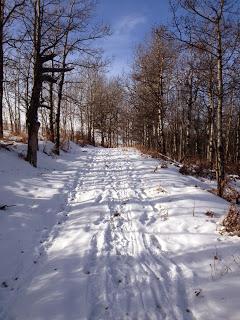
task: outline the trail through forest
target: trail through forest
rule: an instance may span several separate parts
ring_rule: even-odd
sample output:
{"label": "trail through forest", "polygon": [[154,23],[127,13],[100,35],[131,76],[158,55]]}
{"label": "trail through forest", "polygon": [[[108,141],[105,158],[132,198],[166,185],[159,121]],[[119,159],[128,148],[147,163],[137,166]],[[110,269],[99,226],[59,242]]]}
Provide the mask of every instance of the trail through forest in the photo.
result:
{"label": "trail through forest", "polygon": [[[61,320],[98,319],[164,319],[172,320],[205,319],[226,319],[223,304],[237,307],[236,297],[228,300],[227,293],[223,291],[222,285],[233,281],[233,276],[239,275],[239,266],[234,264],[228,274],[221,272],[225,262],[233,254],[237,260],[237,247],[234,241],[222,238],[215,232],[217,219],[227,207],[226,202],[207,192],[207,185],[197,179],[180,175],[176,167],[168,164],[168,168],[162,168],[159,162],[140,155],[136,150],[122,149],[84,148],[79,157],[75,156],[74,166],[79,168],[76,173],[64,211],[68,217],[66,221],[53,229],[44,243],[44,252],[30,274],[25,276],[25,280],[14,297],[13,302],[7,313],[7,319]],[[208,266],[212,264],[217,249],[219,257],[214,271]],[[208,210],[213,210],[217,216],[209,219],[204,213]],[[237,319],[237,308],[234,315],[234,307],[231,319]],[[209,310],[214,314],[213,318],[208,318]],[[236,292],[238,287],[231,284]],[[209,282],[213,285],[209,291]]]}

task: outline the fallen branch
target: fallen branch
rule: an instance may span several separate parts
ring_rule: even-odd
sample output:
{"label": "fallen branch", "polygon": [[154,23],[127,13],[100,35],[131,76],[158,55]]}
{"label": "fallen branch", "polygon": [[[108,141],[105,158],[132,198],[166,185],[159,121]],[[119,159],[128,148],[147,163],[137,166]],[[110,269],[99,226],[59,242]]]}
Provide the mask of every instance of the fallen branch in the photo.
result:
{"label": "fallen branch", "polygon": [[17,205],[12,205],[0,204],[0,210],[6,210],[8,208],[16,206]]}
{"label": "fallen branch", "polygon": [[169,157],[158,152],[158,155],[161,157],[166,159],[171,162],[176,164],[178,166],[182,165],[181,164],[181,163]]}

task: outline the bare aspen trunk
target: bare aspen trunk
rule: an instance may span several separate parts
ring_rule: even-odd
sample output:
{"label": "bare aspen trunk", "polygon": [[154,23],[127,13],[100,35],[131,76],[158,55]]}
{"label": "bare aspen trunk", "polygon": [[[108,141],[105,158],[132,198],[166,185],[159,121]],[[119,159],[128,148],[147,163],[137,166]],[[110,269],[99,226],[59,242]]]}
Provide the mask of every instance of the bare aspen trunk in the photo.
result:
{"label": "bare aspen trunk", "polygon": [[233,112],[233,105],[231,104],[229,116],[227,128],[226,137],[226,145],[225,149],[226,161],[231,160],[230,158],[229,151],[230,141],[231,137],[230,136],[232,124]]}
{"label": "bare aspen trunk", "polygon": [[72,117],[70,117],[70,125],[71,131],[70,140],[73,141],[74,141],[74,127]]}
{"label": "bare aspen trunk", "polygon": [[49,122],[50,140],[50,141],[54,143],[55,141],[54,123],[54,109],[53,92],[53,83],[50,83],[49,94],[50,105]]}
{"label": "bare aspen trunk", "polygon": [[220,25],[220,21],[218,21],[217,30],[218,42],[218,46],[217,69],[218,88],[217,107],[217,155],[216,160],[217,164],[216,166],[216,170],[218,189],[218,195],[222,197],[224,189],[225,169],[225,164],[223,144],[223,137],[222,120],[223,98],[223,77],[222,44],[222,39]]}
{"label": "bare aspen trunk", "polygon": [[238,114],[237,130],[237,136],[236,151],[236,162],[240,161],[240,109],[239,107]]}
{"label": "bare aspen trunk", "polygon": [[192,121],[192,117],[193,99],[193,90],[192,79],[192,75],[189,84],[188,82],[189,92],[189,96],[187,104],[187,118],[186,135],[186,155],[188,156],[192,154],[191,145],[191,139]]}
{"label": "bare aspen trunk", "polygon": [[25,88],[26,86],[25,96],[25,100],[24,98],[25,102],[26,110],[27,112],[29,108],[29,90],[30,92],[29,88],[30,72],[30,62],[29,60],[28,69],[28,70],[26,78],[26,83]]}
{"label": "bare aspen trunk", "polygon": [[4,92],[6,99],[6,103],[8,107],[8,110],[10,122],[11,132],[15,131],[14,130],[14,113],[12,109],[12,105],[10,101],[9,93],[10,92],[6,91],[6,87],[4,87]]}
{"label": "bare aspen trunk", "polygon": [[20,88],[20,72],[19,65],[17,69],[18,73],[17,77],[16,94],[16,116],[17,130],[16,130],[19,134],[21,131],[21,114],[20,107],[21,103],[20,94],[21,89]]}
{"label": "bare aspen trunk", "polygon": [[213,158],[214,154],[214,99],[213,94],[212,83],[210,80],[209,89],[209,98],[208,117],[208,136],[207,155],[207,160],[210,161],[211,165],[211,167],[213,167],[214,157]]}
{"label": "bare aspen trunk", "polygon": [[56,117],[56,136],[55,151],[58,156],[60,153],[60,124],[61,110],[61,106],[63,93],[63,89],[65,78],[65,73],[64,69],[66,68],[67,48],[68,40],[68,34],[67,32],[64,44],[63,52],[63,56],[62,67],[63,71],[61,72],[59,85],[58,88],[58,99]]}
{"label": "bare aspen trunk", "polygon": [[104,147],[104,133],[102,129],[101,134],[101,146]]}
{"label": "bare aspen trunk", "polygon": [[183,144],[183,127],[181,123],[180,126],[180,135],[179,142],[180,140],[179,147],[179,151],[178,160],[181,160],[183,156],[184,145]]}
{"label": "bare aspen trunk", "polygon": [[95,131],[93,127],[92,134],[92,143],[94,147],[96,143],[95,140]]}
{"label": "bare aspen trunk", "polygon": [[87,106],[87,138],[89,143],[91,140],[91,130],[92,132],[91,123],[92,125],[90,113],[91,112],[90,110],[91,106]]}
{"label": "bare aspen trunk", "polygon": [[161,102],[161,105],[158,111],[158,128],[160,143],[159,142],[160,148],[160,153],[161,151],[164,155],[166,152],[166,147],[164,131],[164,124],[163,107]]}
{"label": "bare aspen trunk", "polygon": [[[53,82],[50,82],[49,85],[49,94],[50,110],[49,117],[50,137],[50,141],[54,143],[55,141],[54,123],[54,107],[53,90],[53,86],[54,86]],[[52,68],[54,67],[53,63],[53,59],[52,62]],[[52,73],[52,77],[54,77],[54,73]]]}
{"label": "bare aspen trunk", "polygon": [[164,102],[163,83],[163,64],[164,59],[162,58],[161,60],[159,74],[159,80],[158,105],[158,129],[160,141],[160,150],[164,155],[166,152],[166,148],[164,130]]}
{"label": "bare aspen trunk", "polygon": [[64,81],[64,71],[61,75],[61,79],[59,83],[58,96],[58,100],[56,116],[56,136],[55,151],[58,156],[60,153],[60,121],[61,111],[62,93]]}

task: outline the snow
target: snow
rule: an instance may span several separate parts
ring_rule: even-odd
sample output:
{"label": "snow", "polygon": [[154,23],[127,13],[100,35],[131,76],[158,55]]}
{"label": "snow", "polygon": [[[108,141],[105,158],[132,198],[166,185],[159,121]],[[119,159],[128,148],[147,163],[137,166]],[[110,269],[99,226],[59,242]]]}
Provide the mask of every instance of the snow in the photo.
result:
{"label": "snow", "polygon": [[[87,147],[81,148],[71,143],[70,153],[63,153],[60,158],[46,156],[42,151],[44,146],[39,149],[39,169],[31,168],[27,163],[17,157],[16,153],[0,150],[0,158],[1,168],[0,203],[17,205],[0,212],[0,284],[0,319],[13,320],[27,320],[132,319],[201,320],[210,319],[236,320],[240,319],[239,304],[240,249],[238,237],[228,237],[217,232],[217,227],[230,204],[208,192],[208,184],[195,178],[181,175],[178,168],[169,164],[167,168],[161,168],[159,161],[143,156],[134,149],[108,149]],[[17,150],[24,150],[25,146],[18,143]],[[204,214],[208,211],[214,212],[213,218]]]}

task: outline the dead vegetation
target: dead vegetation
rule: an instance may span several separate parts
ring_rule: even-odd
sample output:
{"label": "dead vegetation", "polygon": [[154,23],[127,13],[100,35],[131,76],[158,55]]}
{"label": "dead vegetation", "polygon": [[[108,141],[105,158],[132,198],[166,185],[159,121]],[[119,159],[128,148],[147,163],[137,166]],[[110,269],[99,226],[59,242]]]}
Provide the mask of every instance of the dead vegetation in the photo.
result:
{"label": "dead vegetation", "polygon": [[215,213],[213,211],[209,210],[204,214],[207,216],[213,218],[215,217]]}
{"label": "dead vegetation", "polygon": [[162,169],[167,169],[168,168],[168,164],[165,160],[164,162],[161,162],[160,165],[157,165],[154,170],[154,173],[156,173],[159,167]]}
{"label": "dead vegetation", "polygon": [[146,155],[154,159],[159,159],[164,161],[160,163],[162,164],[159,166],[162,168],[168,168],[168,163],[174,165],[178,167],[180,167],[180,163],[177,161],[161,153],[154,149],[148,148],[141,145],[135,145],[134,147],[139,150],[142,154],[142,155]]}
{"label": "dead vegetation", "polygon": [[202,177],[207,178],[211,180],[216,179],[216,174],[214,170],[212,170],[211,166],[208,162],[204,161],[198,161],[194,164],[190,163],[184,163],[180,169],[179,170],[180,173],[184,175],[189,175],[198,177]]}
{"label": "dead vegetation", "polygon": [[[181,173],[184,175],[190,175],[194,176],[207,178],[212,180],[216,179],[216,175],[214,166],[211,165],[211,163],[205,160],[195,158],[186,160],[183,161],[179,171]],[[228,163],[226,166],[226,173],[232,180],[236,179],[240,179],[240,164],[236,164]]]}
{"label": "dead vegetation", "polygon": [[164,168],[162,169],[167,168],[168,168],[168,163],[167,162],[163,162],[160,164],[160,168]]}
{"label": "dead vegetation", "polygon": [[160,218],[163,222],[164,221],[168,220],[169,216],[169,213],[168,208],[161,208],[160,211]]}
{"label": "dead vegetation", "polygon": [[[240,198],[240,192],[232,185],[231,184],[232,181],[231,178],[226,178],[228,179],[225,179],[223,187],[223,193],[222,198],[231,203],[232,204],[239,204]],[[218,195],[218,190],[216,189],[210,189],[212,190],[207,190],[211,193]]]}
{"label": "dead vegetation", "polygon": [[13,130],[13,132],[9,132],[6,134],[5,135],[5,139],[9,141],[12,141],[26,144],[27,142],[27,133],[23,131],[14,132]]}
{"label": "dead vegetation", "polygon": [[222,226],[220,230],[221,235],[222,234],[227,233],[232,236],[236,236],[235,235],[240,237],[240,210],[237,206],[233,205],[231,205],[227,214],[223,220],[221,224]]}
{"label": "dead vegetation", "polygon": [[239,204],[240,198],[240,192],[238,192],[235,188],[228,184],[227,184],[224,189],[224,191],[223,198],[231,203]]}
{"label": "dead vegetation", "polygon": [[168,193],[163,187],[159,186],[160,187],[157,187],[156,191],[160,193],[166,193],[164,194]]}
{"label": "dead vegetation", "polygon": [[[215,180],[216,178],[216,174],[214,170],[213,170],[208,162],[204,161],[202,162],[200,161],[195,164],[189,164],[191,163],[183,164],[179,170],[180,173],[184,175],[188,175],[197,177],[201,177],[206,179]],[[240,176],[236,175],[228,175],[226,178],[223,182],[222,186],[223,192],[221,197],[227,201],[234,204],[239,204],[240,200],[240,193],[235,186],[237,180],[240,180]],[[209,192],[218,195],[218,189],[210,189]]]}

